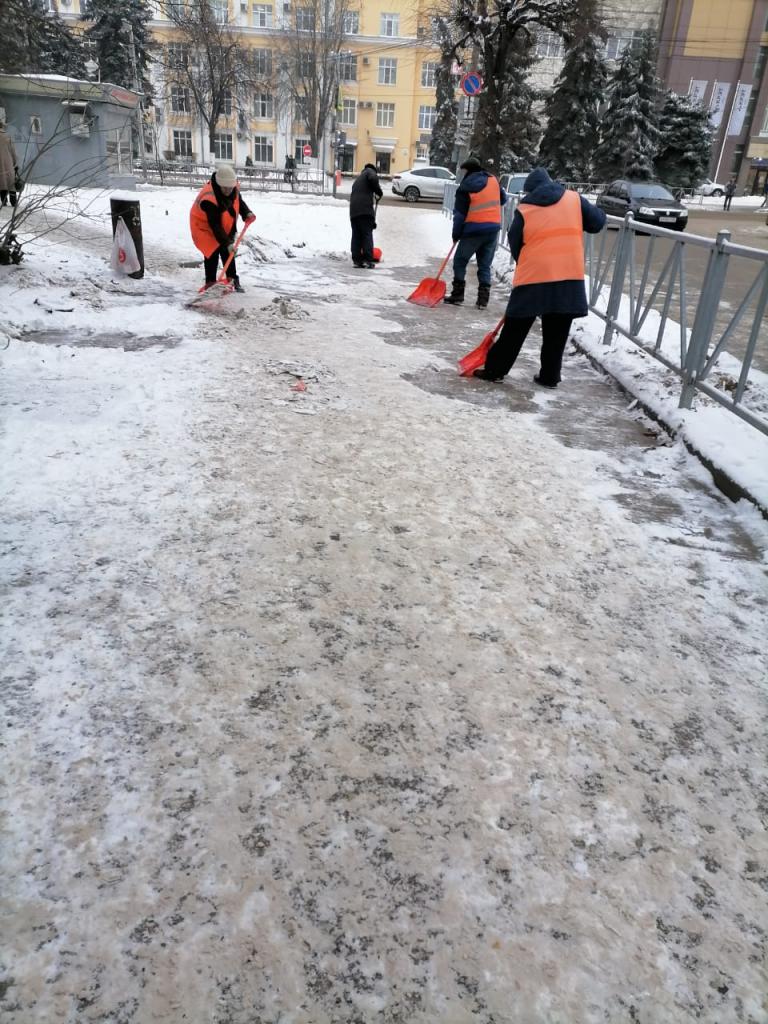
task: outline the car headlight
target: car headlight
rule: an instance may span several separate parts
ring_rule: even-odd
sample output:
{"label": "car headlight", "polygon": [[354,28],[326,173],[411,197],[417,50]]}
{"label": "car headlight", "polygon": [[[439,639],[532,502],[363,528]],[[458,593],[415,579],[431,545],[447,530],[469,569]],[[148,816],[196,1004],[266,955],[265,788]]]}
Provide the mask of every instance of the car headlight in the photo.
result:
{"label": "car headlight", "polygon": [[676,212],[679,218],[687,218],[688,216],[688,210],[686,209],[682,209]]}
{"label": "car headlight", "polygon": [[655,209],[644,206],[641,206],[638,211],[639,215],[650,216],[655,216]]}

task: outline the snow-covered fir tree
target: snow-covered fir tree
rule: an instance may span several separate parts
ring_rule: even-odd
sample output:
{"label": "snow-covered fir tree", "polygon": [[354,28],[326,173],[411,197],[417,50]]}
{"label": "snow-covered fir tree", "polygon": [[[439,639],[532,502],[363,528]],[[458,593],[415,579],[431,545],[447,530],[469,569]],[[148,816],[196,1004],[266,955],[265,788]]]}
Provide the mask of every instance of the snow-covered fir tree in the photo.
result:
{"label": "snow-covered fir tree", "polygon": [[147,27],[153,15],[147,0],[86,0],[83,6],[83,17],[89,24],[84,33],[86,44],[92,44],[95,58],[99,63],[101,80],[133,89],[134,81],[129,35],[122,23],[126,20],[132,27],[139,79],[145,92],[150,88],[148,72],[150,35]]}
{"label": "snow-covered fir tree", "polygon": [[509,50],[510,73],[506,76],[501,92],[503,102],[496,128],[498,135],[498,164],[490,162],[494,157],[489,157],[489,166],[498,173],[527,169],[535,165],[541,130],[539,120],[533,109],[538,94],[529,81],[530,70],[535,61],[535,36],[523,29],[512,40]]}
{"label": "snow-covered fir tree", "polygon": [[708,112],[700,107],[692,104],[689,99],[667,91],[660,116],[661,134],[659,148],[656,158],[656,174],[665,184],[687,188],[695,188],[706,175],[711,157],[712,135]]}
{"label": "snow-covered fir tree", "polygon": [[455,99],[455,83],[451,71],[454,58],[453,40],[450,25],[444,17],[435,17],[434,22],[435,43],[440,50],[440,59],[436,73],[436,106],[437,112],[432,131],[429,153],[430,164],[453,168],[453,156],[455,141],[457,117],[457,105]]}
{"label": "snow-covered fir tree", "polygon": [[0,33],[0,70],[9,73],[53,73],[80,78],[84,73],[82,43],[56,13],[48,10],[42,0],[3,0]]}
{"label": "snow-covered fir tree", "polygon": [[645,30],[624,52],[609,85],[610,97],[607,108],[601,115],[603,134],[601,142],[595,153],[595,174],[604,182],[623,176],[630,179],[647,180],[654,176],[654,162],[660,139],[658,103],[660,88],[656,73],[656,38],[652,30]]}
{"label": "snow-covered fir tree", "polygon": [[594,152],[599,142],[600,128],[599,108],[604,100],[608,71],[603,55],[603,47],[606,34],[599,17],[596,0],[582,0],[578,17],[564,32],[566,47],[564,64],[554,87],[545,102],[546,127],[539,150],[539,163],[546,167],[552,176],[569,181],[591,181]]}
{"label": "snow-covered fir tree", "polygon": [[454,0],[455,6],[452,16],[457,54],[474,47],[477,51],[485,85],[479,96],[476,120],[472,138],[472,150],[483,163],[497,171],[528,166],[536,153],[539,130],[531,110],[534,94],[525,74],[532,61],[532,38],[538,26],[557,31],[572,18],[582,0]]}

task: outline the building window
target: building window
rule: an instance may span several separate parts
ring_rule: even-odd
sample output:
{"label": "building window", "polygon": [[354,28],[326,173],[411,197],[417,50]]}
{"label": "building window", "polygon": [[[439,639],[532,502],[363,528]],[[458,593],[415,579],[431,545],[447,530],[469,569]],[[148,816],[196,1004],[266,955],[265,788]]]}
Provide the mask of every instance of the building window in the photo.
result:
{"label": "building window", "polygon": [[168,66],[171,68],[184,68],[188,65],[189,51],[189,45],[178,42],[172,42],[168,44],[167,53]]}
{"label": "building window", "polygon": [[312,53],[300,52],[298,59],[298,74],[300,78],[309,79],[313,78],[314,64],[314,56]]}
{"label": "building window", "polygon": [[761,135],[768,135],[768,105],[765,110],[762,123],[759,134]]}
{"label": "building window", "polygon": [[421,69],[421,86],[425,88],[436,88],[436,74],[438,66],[437,62],[422,62]]}
{"label": "building window", "polygon": [[431,131],[435,123],[437,112],[436,107],[432,106],[422,105],[419,107],[418,124],[419,130],[426,131]]}
{"label": "building window", "polygon": [[356,125],[356,111],[357,101],[353,99],[343,99],[340,114],[340,123],[346,125]]}
{"label": "building window", "polygon": [[745,148],[744,144],[734,148],[733,156],[731,166],[731,175],[735,177],[740,170]]}
{"label": "building window", "polygon": [[394,127],[395,103],[377,103],[376,110],[376,127]]}
{"label": "building window", "polygon": [[178,130],[174,129],[173,134],[173,150],[176,155],[189,157],[193,157],[192,142],[192,134],[190,130]]}
{"label": "building window", "polygon": [[609,60],[618,60],[628,46],[632,45],[635,38],[639,36],[642,30],[638,29],[608,29],[609,35],[604,45],[603,56]]}
{"label": "building window", "polygon": [[213,152],[216,159],[231,161],[233,158],[233,144],[232,133],[215,133],[213,136]]}
{"label": "building window", "polygon": [[304,157],[303,152],[304,146],[309,144],[309,139],[305,138],[295,138],[294,158],[297,164],[300,165],[304,163],[305,159],[310,159]]}
{"label": "building window", "polygon": [[256,163],[269,164],[274,164],[273,140],[270,136],[256,135],[254,138],[254,160]]}
{"label": "building window", "polygon": [[380,35],[384,36],[393,37],[399,36],[399,14],[389,13],[382,13],[380,20]]}
{"label": "building window", "polygon": [[562,58],[564,53],[564,41],[562,37],[556,33],[544,30],[540,30],[536,35],[536,56],[540,58]]}
{"label": "building window", "polygon": [[271,76],[273,68],[272,61],[272,50],[267,48],[255,48],[252,52],[253,71],[256,75]]}
{"label": "building window", "polygon": [[383,85],[395,85],[397,78],[397,59],[389,58],[379,58],[378,84]]}
{"label": "building window", "polygon": [[315,27],[315,12],[313,8],[309,7],[300,7],[296,9],[296,28],[300,31],[313,31]]}
{"label": "building window", "polygon": [[417,151],[416,158],[421,161],[425,161],[429,160],[429,147],[425,144],[420,143],[417,147]]}
{"label": "building window", "polygon": [[228,4],[228,0],[211,0],[211,8],[214,20],[218,23],[223,24],[227,23],[229,15]]}
{"label": "building window", "polygon": [[309,119],[309,106],[308,99],[306,96],[294,97],[294,122],[306,125]]}
{"label": "building window", "polygon": [[268,119],[270,120],[274,118],[274,96],[270,93],[259,93],[254,98],[254,117],[261,119]]}
{"label": "building window", "polygon": [[263,28],[271,28],[273,24],[273,8],[271,4],[254,4],[252,15],[252,23],[254,27]]}
{"label": "building window", "polygon": [[175,113],[190,113],[190,96],[188,87],[177,85],[171,85],[170,96],[171,110]]}
{"label": "building window", "polygon": [[375,152],[375,163],[378,174],[389,175],[391,168],[391,153],[387,152]]}
{"label": "building window", "polygon": [[222,99],[221,114],[225,116],[231,116],[232,114],[233,100],[231,90],[225,90],[222,94],[221,101]]}
{"label": "building window", "polygon": [[359,11],[349,11],[344,13],[343,22],[343,31],[345,35],[354,35],[359,34]]}
{"label": "building window", "polygon": [[353,54],[343,54],[340,60],[339,69],[340,79],[343,81],[352,82],[357,80],[357,55]]}

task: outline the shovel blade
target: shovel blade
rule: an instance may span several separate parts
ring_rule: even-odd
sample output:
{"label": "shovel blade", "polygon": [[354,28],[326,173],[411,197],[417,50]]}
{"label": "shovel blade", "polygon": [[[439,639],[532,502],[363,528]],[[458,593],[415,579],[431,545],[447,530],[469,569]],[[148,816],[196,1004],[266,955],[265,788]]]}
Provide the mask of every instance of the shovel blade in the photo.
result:
{"label": "shovel blade", "polygon": [[432,279],[427,278],[422,280],[412,294],[408,297],[408,301],[422,306],[433,307],[439,304],[444,298],[446,291],[446,286],[445,282],[437,278]]}
{"label": "shovel blade", "polygon": [[487,355],[494,342],[499,331],[503,323],[503,319],[499,324],[486,334],[479,345],[473,350],[459,360],[458,365],[460,376],[471,376],[475,369],[482,368],[485,364]]}

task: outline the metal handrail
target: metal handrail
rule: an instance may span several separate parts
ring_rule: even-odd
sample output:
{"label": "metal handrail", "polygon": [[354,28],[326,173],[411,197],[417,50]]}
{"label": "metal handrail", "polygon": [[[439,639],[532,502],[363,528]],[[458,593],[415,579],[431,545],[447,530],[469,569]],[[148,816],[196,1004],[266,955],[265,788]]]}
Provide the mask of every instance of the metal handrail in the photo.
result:
{"label": "metal handrail", "polygon": [[[624,219],[609,216],[607,226],[619,229],[610,254],[605,253],[607,232],[584,236],[590,309],[605,321],[604,345],[610,345],[615,331],[625,337],[676,373],[683,380],[678,407],[691,410],[696,392],[704,394],[762,432],[768,435],[768,418],[745,407],[743,401],[768,304],[768,252],[730,242],[730,232],[723,230],[713,239],[636,222],[630,213]],[[729,395],[706,381],[738,325],[749,324],[749,335],[735,388]],[[750,260],[756,267],[755,274],[724,328],[716,324],[725,285],[736,279],[728,274],[733,257]],[[703,248],[710,252],[695,308],[690,292],[686,253],[692,248]],[[660,272],[653,271],[652,263],[656,238],[670,240],[672,248]],[[667,327],[675,326],[679,332],[679,353],[676,359],[662,349]],[[644,328],[651,309],[660,315],[655,340],[651,342]],[[651,236],[645,254],[638,260],[637,235]],[[622,312],[621,303],[626,296],[629,316]]]}

